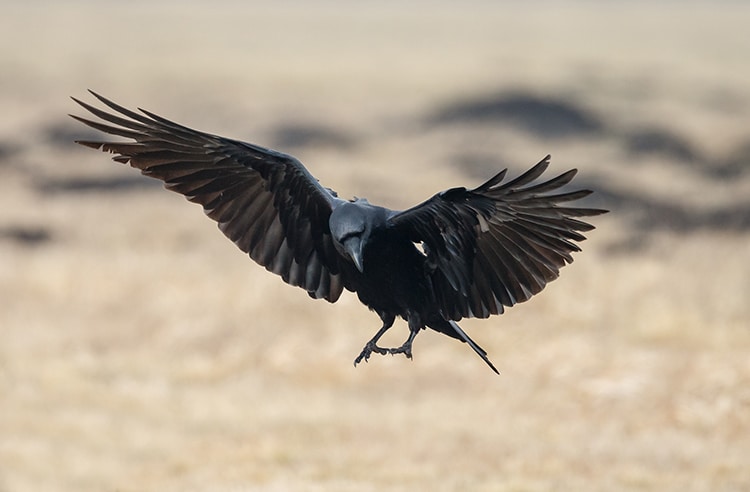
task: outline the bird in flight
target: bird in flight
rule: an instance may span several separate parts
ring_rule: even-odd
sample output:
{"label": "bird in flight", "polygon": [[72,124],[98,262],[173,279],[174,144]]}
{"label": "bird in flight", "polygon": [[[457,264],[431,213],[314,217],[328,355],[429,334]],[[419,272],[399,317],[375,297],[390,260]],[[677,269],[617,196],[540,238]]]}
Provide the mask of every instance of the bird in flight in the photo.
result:
{"label": "bird in flight", "polygon": [[[76,141],[82,145],[114,154],[113,160],[140,170],[145,175],[163,181],[167,189],[184,195],[189,201],[199,203],[223,233],[254,260],[289,284],[303,289],[313,298],[336,302],[344,289],[355,292],[362,303],[379,315],[383,325],[365,345],[353,364],[369,360],[372,354],[402,354],[411,359],[413,341],[420,330],[429,328],[468,344],[494,372],[498,372],[485,351],[456,324],[462,318],[487,318],[536,294],[559,275],[559,268],[573,261],[571,253],[581,250],[576,243],[586,239],[581,233],[595,228],[578,218],[601,215],[605,210],[560,205],[588,196],[591,190],[557,191],[577,174],[575,168],[541,183],[532,184],[549,166],[550,155],[513,180],[505,180],[507,168],[476,188],[455,187],[442,192],[402,212],[371,204],[365,199],[344,200],[316,180],[297,158],[261,146],[194,130],[142,109],[131,111],[91,91],[109,112],[72,98],[99,120],[70,115],[75,119],[99,131],[127,139],[123,141]],[[408,322],[409,336],[400,347],[384,348],[377,343],[399,316]]]}

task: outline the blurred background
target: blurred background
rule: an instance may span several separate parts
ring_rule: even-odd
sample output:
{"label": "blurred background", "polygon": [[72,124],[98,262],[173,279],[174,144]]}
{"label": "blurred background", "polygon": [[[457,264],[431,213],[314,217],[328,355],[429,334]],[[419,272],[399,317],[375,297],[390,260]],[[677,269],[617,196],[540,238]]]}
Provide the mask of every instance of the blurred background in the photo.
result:
{"label": "blurred background", "polygon": [[[477,490],[750,490],[750,35],[750,7],[743,2],[342,2],[53,1],[2,2],[0,44],[0,491]],[[92,102],[88,88],[129,107],[142,107],[197,129],[254,142],[296,155],[326,186],[394,208],[406,208],[449,186],[476,186],[505,166],[515,176],[551,152],[551,175],[578,167],[577,184],[597,190],[586,204],[612,210],[592,221],[596,226],[573,263],[540,295],[494,319],[461,323],[502,372],[496,377],[466,346],[433,332],[416,339],[414,360],[378,356],[354,369],[351,362],[381,322],[347,293],[336,305],[314,300],[254,264],[223,236],[199,208],[137,173],[71,141],[97,135],[65,115],[84,113],[68,96]],[[398,344],[407,336],[404,322],[397,323],[386,342]]]}

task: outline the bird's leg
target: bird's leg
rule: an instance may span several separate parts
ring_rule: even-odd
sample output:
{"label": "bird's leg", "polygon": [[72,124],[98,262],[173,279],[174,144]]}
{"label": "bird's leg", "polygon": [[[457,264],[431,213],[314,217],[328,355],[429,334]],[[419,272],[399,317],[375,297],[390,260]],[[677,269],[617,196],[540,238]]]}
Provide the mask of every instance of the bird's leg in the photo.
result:
{"label": "bird's leg", "polygon": [[423,327],[418,315],[411,313],[408,317],[408,322],[410,333],[407,339],[400,347],[388,349],[388,353],[395,354],[403,353],[408,359],[412,359],[412,343],[416,336]]}
{"label": "bird's leg", "polygon": [[380,316],[383,323],[382,327],[378,331],[372,339],[367,342],[359,356],[355,359],[354,364],[355,366],[363,360],[368,361],[373,351],[374,352],[384,355],[389,353],[389,349],[382,348],[377,345],[378,340],[384,335],[387,330],[391,328],[395,320],[395,316],[383,313]]}

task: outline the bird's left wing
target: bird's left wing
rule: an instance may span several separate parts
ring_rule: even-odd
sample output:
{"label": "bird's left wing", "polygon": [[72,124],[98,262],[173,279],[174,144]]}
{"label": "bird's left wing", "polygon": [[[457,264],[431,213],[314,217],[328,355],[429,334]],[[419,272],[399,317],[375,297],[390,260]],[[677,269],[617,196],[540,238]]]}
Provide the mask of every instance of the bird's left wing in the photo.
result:
{"label": "bird's left wing", "polygon": [[455,188],[439,193],[416,207],[393,215],[389,220],[389,226],[421,246],[425,254],[438,308],[446,319],[459,320],[465,317],[485,318],[503,312],[504,308],[526,300],[543,289],[546,284],[558,277],[560,267],[573,261],[570,253],[581,250],[575,242],[586,239],[580,232],[591,230],[593,226],[575,218],[602,214],[604,210],[559,206],[559,204],[579,199],[592,192],[585,190],[554,194],[544,194],[556,190],[571,181],[577,170],[572,170],[540,184],[527,186],[544,172],[550,162],[548,157],[514,180],[503,183],[507,169],[475,189]]}
{"label": "bird's left wing", "polygon": [[95,129],[131,140],[127,142],[113,142],[77,141],[83,145],[115,154],[114,160],[141,170],[143,174],[163,181],[167,189],[183,194],[191,201],[202,205],[206,214],[217,222],[221,231],[243,251],[268,270],[281,276],[286,283],[303,288],[313,297],[335,302],[342,292],[345,282],[340,267],[340,258],[332,243],[328,220],[333,209],[339,202],[334,193],[320,185],[298,160],[291,156],[250,144],[190,129],[144,110],[139,113],[124,108],[92,92],[97,99],[115,112],[110,113],[73,98],[79,104],[102,121],[95,121],[71,115],[75,119]]}

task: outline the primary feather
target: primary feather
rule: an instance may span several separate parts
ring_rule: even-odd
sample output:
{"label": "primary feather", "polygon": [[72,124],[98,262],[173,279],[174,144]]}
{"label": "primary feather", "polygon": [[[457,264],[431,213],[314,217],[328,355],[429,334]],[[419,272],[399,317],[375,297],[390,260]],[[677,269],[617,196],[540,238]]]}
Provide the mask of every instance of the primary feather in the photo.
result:
{"label": "primary feather", "polygon": [[74,116],[78,120],[100,131],[134,140],[135,142],[105,142],[77,141],[81,144],[115,154],[114,160],[129,164],[146,175],[163,181],[167,189],[183,194],[191,201],[202,205],[206,214],[217,222],[221,231],[243,251],[268,270],[281,276],[286,282],[304,289],[312,296],[335,302],[343,290],[339,264],[331,239],[328,218],[338,199],[314,179],[299,161],[288,155],[250,144],[196,131],[145,111],[141,114],[128,110],[97,94],[91,93],[104,104],[126,118],[103,111],[78,100],[79,104],[106,123],[97,122]]}

